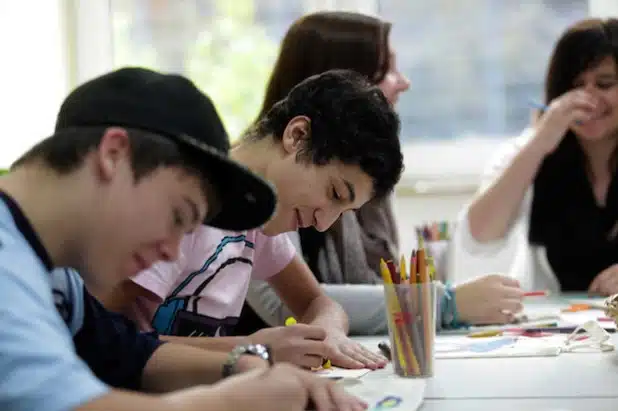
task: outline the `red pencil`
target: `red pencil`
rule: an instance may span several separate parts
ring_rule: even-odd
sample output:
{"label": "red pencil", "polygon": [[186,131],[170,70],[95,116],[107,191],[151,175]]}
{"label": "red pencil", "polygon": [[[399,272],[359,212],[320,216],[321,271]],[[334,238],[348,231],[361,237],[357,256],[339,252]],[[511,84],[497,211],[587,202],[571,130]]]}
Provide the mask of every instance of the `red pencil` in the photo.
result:
{"label": "red pencil", "polygon": [[551,293],[548,291],[530,291],[528,292],[524,292],[524,297],[543,296],[547,296]]}

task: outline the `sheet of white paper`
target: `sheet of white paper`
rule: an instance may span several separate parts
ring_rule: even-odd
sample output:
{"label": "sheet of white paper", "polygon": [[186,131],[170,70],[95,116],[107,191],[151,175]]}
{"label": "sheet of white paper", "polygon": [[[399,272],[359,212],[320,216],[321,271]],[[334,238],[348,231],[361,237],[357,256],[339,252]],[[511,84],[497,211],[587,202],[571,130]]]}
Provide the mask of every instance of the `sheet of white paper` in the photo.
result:
{"label": "sheet of white paper", "polygon": [[357,396],[366,401],[369,405],[368,411],[374,411],[390,409],[405,411],[414,411],[418,409],[422,402],[427,380],[422,378],[404,378],[395,376],[391,364],[388,364],[384,369],[372,371],[359,379],[344,379],[341,383],[348,392]]}
{"label": "sheet of white paper", "polygon": [[517,357],[544,356],[556,356],[560,354],[561,347],[566,339],[566,335],[536,338],[531,338],[511,336],[479,338],[457,337],[446,337],[437,339],[435,350],[437,359],[474,358]]}

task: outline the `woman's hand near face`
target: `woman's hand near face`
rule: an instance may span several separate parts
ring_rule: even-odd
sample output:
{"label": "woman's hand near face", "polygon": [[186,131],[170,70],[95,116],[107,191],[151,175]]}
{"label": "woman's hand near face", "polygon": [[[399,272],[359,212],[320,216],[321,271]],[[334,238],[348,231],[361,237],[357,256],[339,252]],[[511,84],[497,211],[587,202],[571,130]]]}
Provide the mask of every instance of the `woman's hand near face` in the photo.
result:
{"label": "woman's hand near face", "polygon": [[551,153],[558,146],[565,134],[571,126],[578,122],[586,122],[592,118],[597,108],[597,101],[591,94],[581,89],[573,89],[552,101],[547,109],[535,123],[536,133],[533,142],[547,154]]}

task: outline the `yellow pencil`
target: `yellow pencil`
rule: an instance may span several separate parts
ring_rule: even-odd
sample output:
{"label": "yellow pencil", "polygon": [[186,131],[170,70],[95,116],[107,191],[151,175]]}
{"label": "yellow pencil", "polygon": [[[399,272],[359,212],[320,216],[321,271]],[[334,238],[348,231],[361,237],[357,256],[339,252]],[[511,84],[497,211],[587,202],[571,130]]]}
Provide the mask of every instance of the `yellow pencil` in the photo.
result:
{"label": "yellow pencil", "polygon": [[430,281],[434,281],[435,280],[435,276],[436,268],[435,270],[434,260],[432,256],[428,256],[427,258],[429,267],[429,277]]}
{"label": "yellow pencil", "polygon": [[[293,317],[288,317],[285,321],[285,325],[287,326],[296,325],[297,323],[296,319]],[[331,363],[329,359],[325,358],[324,357],[322,364],[322,368],[329,368],[331,367]]]}
{"label": "yellow pencil", "polygon": [[387,265],[383,258],[380,261],[380,268],[382,277],[385,284],[391,284],[393,283],[391,275]]}

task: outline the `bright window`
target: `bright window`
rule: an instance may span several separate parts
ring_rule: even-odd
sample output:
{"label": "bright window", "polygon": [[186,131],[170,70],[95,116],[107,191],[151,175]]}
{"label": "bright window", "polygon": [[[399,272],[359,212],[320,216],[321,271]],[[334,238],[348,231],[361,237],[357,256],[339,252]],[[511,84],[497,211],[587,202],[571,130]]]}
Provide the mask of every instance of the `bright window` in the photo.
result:
{"label": "bright window", "polygon": [[0,139],[0,169],[7,167],[32,145],[53,133],[56,113],[67,90],[68,75],[63,11],[60,0],[1,0],[0,5],[0,48],[3,58],[0,68],[0,106],[2,110],[2,135]]}
{"label": "bright window", "polygon": [[[272,69],[280,40],[293,20],[305,13],[324,8],[354,10],[376,14],[393,23],[392,44],[397,53],[400,68],[412,81],[412,89],[401,97],[397,107],[403,121],[402,136],[406,154],[406,180],[431,186],[432,181],[458,183],[476,181],[486,158],[505,140],[517,135],[528,124],[531,110],[529,100],[541,100],[543,78],[550,51],[558,35],[570,24],[590,14],[600,15],[614,6],[615,1],[599,0],[541,0],[530,2],[495,0],[294,0],[108,0],[106,13],[89,13],[92,19],[108,18],[111,43],[95,49],[101,66],[139,65],[185,74],[213,98],[231,136],[236,138],[254,118],[259,108],[268,76]],[[81,0],[82,8],[90,7],[91,1]],[[99,52],[107,47],[109,55]]]}

